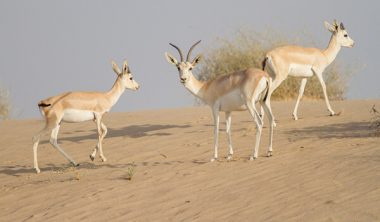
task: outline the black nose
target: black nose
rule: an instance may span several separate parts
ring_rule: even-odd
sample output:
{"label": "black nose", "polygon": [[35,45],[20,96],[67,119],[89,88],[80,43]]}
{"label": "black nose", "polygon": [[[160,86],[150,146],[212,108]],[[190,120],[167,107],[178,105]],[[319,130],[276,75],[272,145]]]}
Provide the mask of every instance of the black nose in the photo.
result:
{"label": "black nose", "polygon": [[186,78],[181,77],[181,79],[180,77],[181,81],[186,81]]}

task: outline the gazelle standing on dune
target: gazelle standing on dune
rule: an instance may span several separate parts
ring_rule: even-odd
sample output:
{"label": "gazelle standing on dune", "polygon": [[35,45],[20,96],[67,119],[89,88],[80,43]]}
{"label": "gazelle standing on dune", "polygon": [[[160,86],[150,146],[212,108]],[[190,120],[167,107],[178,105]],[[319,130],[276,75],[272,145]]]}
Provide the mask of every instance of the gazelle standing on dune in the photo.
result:
{"label": "gazelle standing on dune", "polygon": [[[297,111],[299,103],[303,95],[306,83],[307,83],[307,78],[316,75],[322,87],[326,104],[331,116],[335,115],[335,113],[331,107],[326,90],[326,86],[322,74],[326,67],[333,62],[341,48],[342,47],[354,47],[354,42],[348,35],[347,31],[342,23],[339,24],[334,20],[333,26],[325,21],[325,26],[332,34],[330,41],[327,48],[323,50],[315,48],[306,48],[298,46],[285,46],[274,49],[266,54],[266,56],[263,62],[263,70],[266,70],[273,79],[273,82],[269,91],[267,103],[270,103],[270,99],[273,92],[287,77],[288,75],[298,77],[302,77],[299,93],[293,113],[294,120],[298,119]],[[260,111],[263,115],[263,110]]]}
{"label": "gazelle standing on dune", "polygon": [[272,156],[273,119],[270,107],[265,103],[270,84],[270,78],[264,71],[252,68],[224,75],[219,76],[211,80],[203,82],[196,79],[192,72],[193,68],[199,63],[201,56],[197,56],[190,62],[191,53],[194,48],[201,41],[197,41],[190,49],[187,55],[186,61],[183,60],[183,55],[180,49],[171,43],[169,44],[178,50],[181,59],[179,63],[173,56],[166,52],[166,57],[167,61],[175,66],[178,70],[181,83],[195,96],[199,98],[208,105],[212,110],[214,122],[214,155],[211,161],[218,159],[218,144],[219,122],[219,111],[225,112],[226,122],[226,132],[228,135],[229,150],[227,159],[231,159],[233,154],[231,135],[231,111],[239,111],[248,110],[252,117],[256,125],[256,141],[254,151],[250,158],[252,160],[258,157],[258,153],[263,123],[255,107],[255,102],[260,102],[270,121],[269,132],[270,130],[269,141],[268,156]]}
{"label": "gazelle standing on dune", "polygon": [[106,126],[102,123],[102,118],[105,113],[109,112],[112,106],[116,104],[120,97],[127,88],[135,91],[139,88],[139,84],[134,80],[129,68],[127,61],[125,61],[121,72],[120,70],[115,62],[112,62],[112,67],[117,76],[117,78],[113,86],[109,91],[104,93],[98,92],[67,92],[41,101],[38,105],[42,114],[45,119],[45,127],[37,134],[33,137],[34,167],[38,174],[40,171],[37,159],[37,150],[40,138],[50,132],[51,132],[50,143],[54,147],[69,161],[75,166],[79,165],[68,155],[67,155],[59,145],[57,141],[57,137],[61,122],[81,122],[90,120],[94,120],[97,124],[98,136],[98,142],[90,157],[93,161],[98,150],[101,161],[106,161],[102,148],[102,139],[106,136],[107,130]]}

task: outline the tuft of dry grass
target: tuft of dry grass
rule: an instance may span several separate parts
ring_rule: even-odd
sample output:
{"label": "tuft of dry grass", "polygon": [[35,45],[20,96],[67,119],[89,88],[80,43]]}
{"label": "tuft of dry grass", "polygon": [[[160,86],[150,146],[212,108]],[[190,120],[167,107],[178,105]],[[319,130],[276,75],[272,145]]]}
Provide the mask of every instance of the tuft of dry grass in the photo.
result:
{"label": "tuft of dry grass", "polygon": [[[199,70],[199,79],[204,80],[211,79],[219,75],[227,74],[238,70],[242,70],[251,67],[261,68],[264,57],[267,52],[274,48],[286,45],[302,45],[311,46],[316,45],[307,34],[301,33],[300,37],[290,40],[278,33],[271,31],[260,33],[253,31],[248,31],[244,30],[238,32],[232,40],[224,39],[218,39],[217,43],[217,47],[207,50],[203,65]],[[348,83],[353,71],[350,69],[343,69],[339,62],[333,62],[325,71],[323,75],[327,86],[327,92],[330,99],[335,100],[340,100],[345,99]],[[272,97],[275,100],[282,100],[297,98],[301,78],[288,77],[273,94]],[[308,98],[317,99],[323,99],[323,94],[322,89],[316,76],[309,78],[306,86],[304,96]],[[308,43],[301,44],[299,39],[308,39]]]}
{"label": "tuft of dry grass", "polygon": [[0,89],[0,120],[3,119],[8,119],[10,114],[11,107],[9,97],[9,91],[8,91],[4,89]]}
{"label": "tuft of dry grass", "polygon": [[127,168],[127,174],[125,178],[127,180],[132,180],[133,177],[135,173],[135,165],[133,164]]}
{"label": "tuft of dry grass", "polygon": [[370,111],[371,115],[372,113],[371,122],[371,127],[375,130],[375,134],[378,135],[380,135],[380,111],[377,110],[375,106],[376,105],[373,105]]}

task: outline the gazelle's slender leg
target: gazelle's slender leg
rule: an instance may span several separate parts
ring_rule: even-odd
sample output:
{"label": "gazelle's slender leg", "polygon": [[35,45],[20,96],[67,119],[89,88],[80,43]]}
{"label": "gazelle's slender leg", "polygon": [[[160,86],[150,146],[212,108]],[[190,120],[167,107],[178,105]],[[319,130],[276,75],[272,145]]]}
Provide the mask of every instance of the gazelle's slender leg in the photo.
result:
{"label": "gazelle's slender leg", "polygon": [[45,135],[49,132],[51,128],[50,129],[47,123],[46,126],[38,133],[34,136],[33,137],[33,145],[34,163],[34,167],[37,173],[40,173],[40,170],[38,166],[38,162],[37,153],[39,142],[41,137]]}
{"label": "gazelle's slender leg", "polygon": [[262,121],[255,107],[250,100],[247,103],[247,107],[256,125],[256,137],[255,146],[253,154],[250,158],[250,160],[256,159],[258,157],[258,153],[259,149],[261,135],[262,129]]}
{"label": "gazelle's slender leg", "polygon": [[335,114],[335,113],[332,109],[330,104],[329,101],[326,89],[326,85],[323,79],[322,73],[320,72],[318,72],[314,70],[313,71],[317,77],[320,83],[324,94],[325,102],[329,112],[330,112],[330,116],[336,115]]}
{"label": "gazelle's slender leg", "polygon": [[107,160],[104,155],[103,153],[102,146],[102,141],[104,137],[103,138],[102,121],[101,123],[102,119],[102,115],[98,114],[94,114],[96,115],[96,119],[98,134],[98,141],[99,155],[102,161],[105,162]]}
{"label": "gazelle's slender leg", "polygon": [[[98,142],[92,153],[91,155],[90,153],[90,158],[93,162],[94,161],[96,154],[99,148],[100,139],[99,141],[98,139]],[[106,135],[108,131],[106,126],[102,123],[101,122],[102,136],[102,141]]]}
{"label": "gazelle's slender leg", "polygon": [[263,101],[262,106],[264,109],[264,110],[268,116],[269,122],[269,144],[267,156],[269,157],[272,156],[273,148],[272,150],[273,140],[273,130],[274,120],[273,115],[271,111],[265,102],[264,103]]}
{"label": "gazelle's slender leg", "polygon": [[304,93],[304,90],[307,82],[307,78],[302,78],[299,90],[299,93],[296,103],[293,113],[294,120],[298,120],[297,112],[298,110],[299,103]]}
{"label": "gazelle's slender leg", "polygon": [[51,145],[57,149],[69,162],[75,166],[79,166],[78,165],[68,154],[67,155],[64,151],[59,145],[57,141],[57,137],[59,130],[60,126],[58,123],[53,129],[51,135],[50,141]]}
{"label": "gazelle's slender leg", "polygon": [[229,147],[228,155],[227,159],[230,160],[232,159],[233,151],[232,143],[231,132],[231,112],[225,112],[226,126],[226,131],[228,138],[228,149]]}
{"label": "gazelle's slender leg", "polygon": [[219,108],[218,110],[219,105],[215,104],[212,110],[214,122],[214,156],[211,160],[211,162],[217,159],[218,157],[218,144],[219,126]]}

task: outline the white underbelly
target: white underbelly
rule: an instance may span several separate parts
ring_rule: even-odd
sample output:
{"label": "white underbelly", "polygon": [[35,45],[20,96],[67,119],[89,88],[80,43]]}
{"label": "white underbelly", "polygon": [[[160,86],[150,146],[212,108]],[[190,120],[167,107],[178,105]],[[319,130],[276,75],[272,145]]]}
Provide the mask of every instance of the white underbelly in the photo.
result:
{"label": "white underbelly", "polygon": [[81,122],[85,121],[92,120],[96,117],[94,117],[94,113],[95,112],[86,110],[70,109],[66,109],[64,112],[63,118],[62,120],[66,122]]}
{"label": "white underbelly", "polygon": [[312,67],[311,65],[295,64],[291,64],[289,67],[289,74],[290,76],[301,77],[311,77],[313,74]]}
{"label": "white underbelly", "polygon": [[242,111],[247,109],[245,103],[245,102],[240,92],[240,90],[235,90],[223,96],[219,99],[220,105],[220,111]]}

